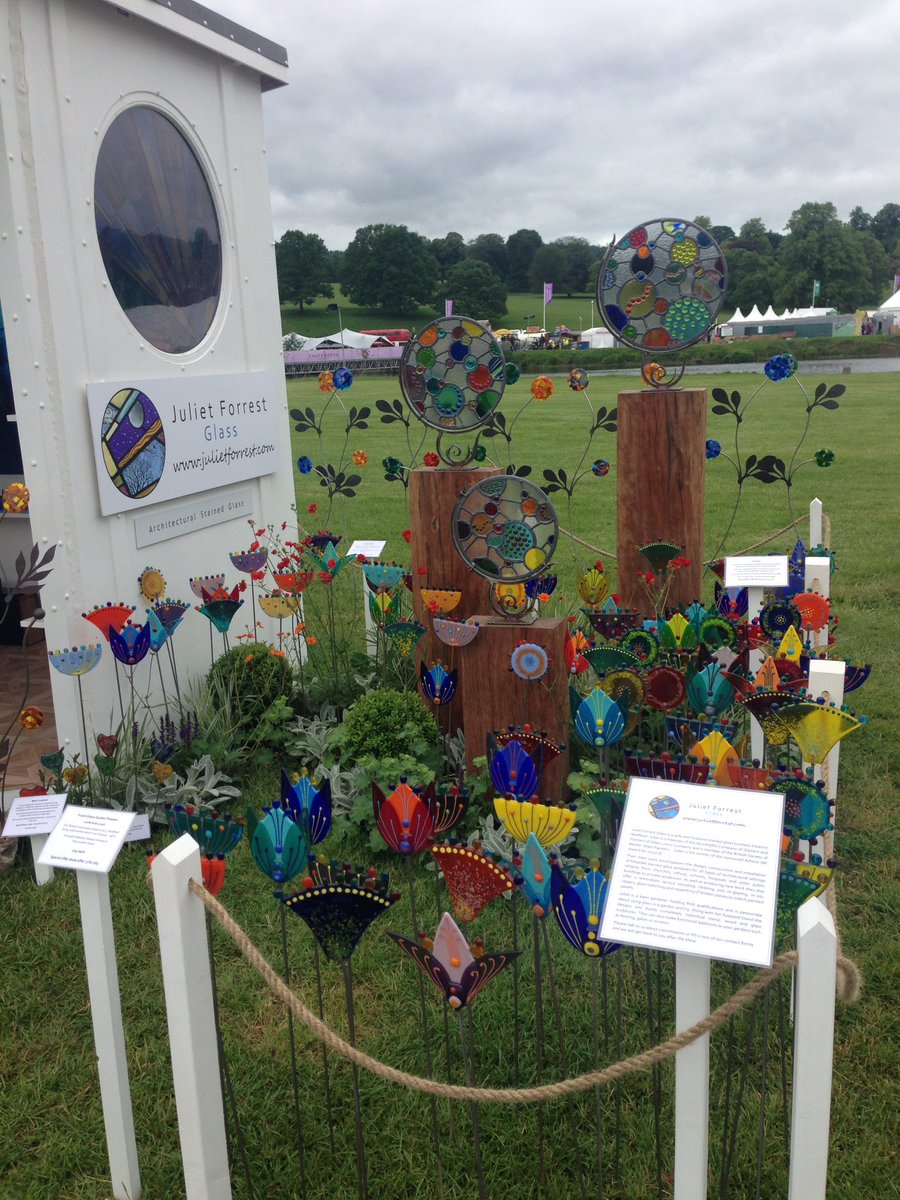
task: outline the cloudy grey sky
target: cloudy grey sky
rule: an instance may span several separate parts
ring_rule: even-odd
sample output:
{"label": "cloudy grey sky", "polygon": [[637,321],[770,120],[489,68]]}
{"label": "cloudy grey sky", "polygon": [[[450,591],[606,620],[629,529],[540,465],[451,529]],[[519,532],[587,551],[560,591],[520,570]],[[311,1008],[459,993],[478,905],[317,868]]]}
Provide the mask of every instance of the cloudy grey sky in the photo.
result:
{"label": "cloudy grey sky", "polygon": [[896,87],[900,41],[900,0],[799,0],[688,0],[614,5],[605,0],[480,0],[205,0],[208,6],[287,47],[292,83],[264,97],[275,234],[292,227],[320,234],[333,249],[344,248],[360,225],[376,222],[403,223],[431,238],[455,229],[467,239],[485,231],[507,235],[522,227],[537,229],[545,241],[572,233],[601,244],[650,216],[708,214],[714,224],[738,225],[756,215],[781,230],[794,209],[807,200],[834,202],[842,219],[856,203],[871,213],[900,197],[900,109]]}

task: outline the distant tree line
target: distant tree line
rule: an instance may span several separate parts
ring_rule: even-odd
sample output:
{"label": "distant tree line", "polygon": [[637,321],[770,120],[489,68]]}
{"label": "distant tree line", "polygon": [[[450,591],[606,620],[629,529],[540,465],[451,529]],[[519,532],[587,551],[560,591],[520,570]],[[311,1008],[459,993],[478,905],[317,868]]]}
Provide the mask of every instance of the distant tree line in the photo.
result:
{"label": "distant tree line", "polygon": [[[330,251],[318,234],[287,230],[275,247],[281,301],[302,307],[319,297],[332,298],[335,282],[354,305],[403,314],[429,307],[442,314],[445,298],[453,298],[455,310],[497,321],[505,315],[508,292],[541,292],[543,282],[553,282],[556,294],[580,294],[594,289],[605,248],[573,235],[545,242],[536,230],[520,229],[505,238],[497,233],[483,233],[467,241],[455,230],[431,240],[403,225],[372,224],[360,228],[344,251]],[[701,214],[693,219],[713,234],[725,250],[729,272],[728,307],[802,307],[812,305],[815,280],[820,284],[814,303],[846,311],[875,306],[891,293],[893,276],[900,273],[900,204],[888,203],[872,216],[857,205],[842,222],[833,203],[808,202],[795,209],[782,232],[767,229],[763,219],[751,218],[736,231]]]}

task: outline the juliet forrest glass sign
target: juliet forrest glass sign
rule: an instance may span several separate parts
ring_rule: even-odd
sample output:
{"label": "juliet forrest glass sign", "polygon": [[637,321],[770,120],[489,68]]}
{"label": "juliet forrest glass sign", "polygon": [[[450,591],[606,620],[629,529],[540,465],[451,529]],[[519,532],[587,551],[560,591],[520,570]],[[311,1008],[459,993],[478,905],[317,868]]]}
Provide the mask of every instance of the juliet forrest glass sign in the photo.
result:
{"label": "juliet forrest glass sign", "polygon": [[274,472],[277,468],[278,435],[286,436],[281,412],[276,410],[276,389],[271,371],[230,375],[87,384],[101,511],[105,516]]}
{"label": "juliet forrest glass sign", "polygon": [[760,966],[772,965],[779,872],[784,797],[779,794],[635,778],[631,779],[601,929],[604,940]]}

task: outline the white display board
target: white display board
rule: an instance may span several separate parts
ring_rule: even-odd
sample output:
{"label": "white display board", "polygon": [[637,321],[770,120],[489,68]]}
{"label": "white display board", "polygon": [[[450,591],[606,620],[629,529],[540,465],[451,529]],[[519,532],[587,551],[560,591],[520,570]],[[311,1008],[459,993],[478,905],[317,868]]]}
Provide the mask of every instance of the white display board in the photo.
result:
{"label": "white display board", "polygon": [[58,822],[67,803],[66,793],[29,796],[19,796],[13,799],[3,831],[3,837],[23,837],[50,833]]}
{"label": "white display board", "polygon": [[134,813],[68,805],[50,835],[37,861],[42,865],[75,870],[108,874],[134,821]]}
{"label": "white display board", "polygon": [[760,966],[772,965],[782,834],[784,797],[779,794],[634,778],[630,782],[601,928],[603,940]]}
{"label": "white display board", "polygon": [[788,583],[788,557],[779,555],[766,555],[762,556],[741,556],[725,557],[725,587],[773,588],[786,587]]}

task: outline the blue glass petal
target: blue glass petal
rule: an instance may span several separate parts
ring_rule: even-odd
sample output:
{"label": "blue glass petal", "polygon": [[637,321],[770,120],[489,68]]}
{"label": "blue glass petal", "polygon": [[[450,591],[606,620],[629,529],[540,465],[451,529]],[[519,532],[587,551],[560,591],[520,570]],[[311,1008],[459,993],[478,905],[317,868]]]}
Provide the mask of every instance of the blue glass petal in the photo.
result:
{"label": "blue glass petal", "polygon": [[539,783],[538,772],[531,757],[517,739],[512,739],[493,755],[490,764],[490,772],[493,785],[499,795],[511,795],[519,797],[531,797],[537,791]]}

